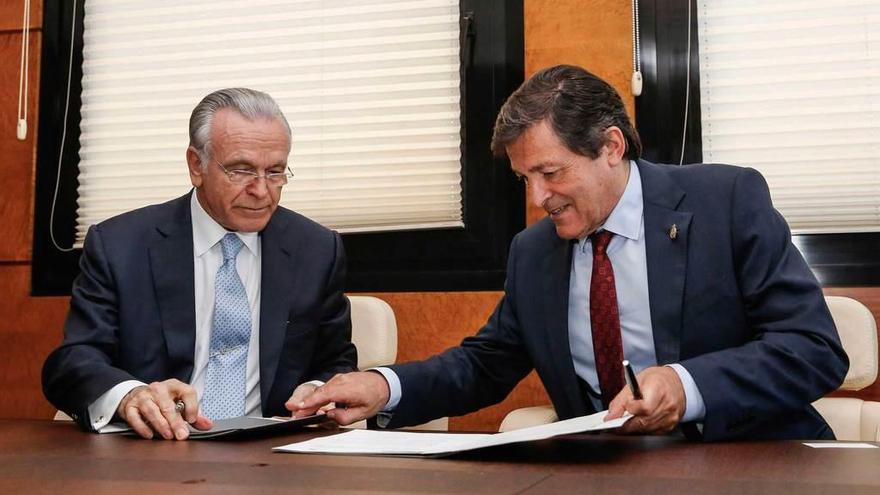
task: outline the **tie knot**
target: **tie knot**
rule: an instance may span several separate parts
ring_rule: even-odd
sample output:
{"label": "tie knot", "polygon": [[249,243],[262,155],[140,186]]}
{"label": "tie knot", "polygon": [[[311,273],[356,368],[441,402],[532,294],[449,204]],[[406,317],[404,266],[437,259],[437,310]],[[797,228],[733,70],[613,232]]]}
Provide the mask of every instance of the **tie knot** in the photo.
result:
{"label": "tie knot", "polygon": [[590,237],[591,241],[594,255],[598,253],[599,254],[604,254],[609,243],[614,234],[611,232],[606,230],[602,230],[604,231],[593,233]]}
{"label": "tie knot", "polygon": [[221,244],[224,262],[235,258],[244,245],[240,238],[235,233],[227,233],[221,240]]}

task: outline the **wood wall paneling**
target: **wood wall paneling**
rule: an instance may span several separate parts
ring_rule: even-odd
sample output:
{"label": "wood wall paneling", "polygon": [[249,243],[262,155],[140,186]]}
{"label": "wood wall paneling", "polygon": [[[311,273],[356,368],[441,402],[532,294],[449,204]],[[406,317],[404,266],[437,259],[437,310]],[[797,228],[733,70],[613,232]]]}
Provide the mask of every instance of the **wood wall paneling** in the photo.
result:
{"label": "wood wall paneling", "polygon": [[0,418],[51,418],[55,409],[42,397],[40,376],[42,365],[47,355],[61,341],[61,330],[68,304],[68,297],[52,297],[34,298],[29,296],[30,276],[30,265],[0,265],[0,315],[4,316],[0,327],[0,413]]}
{"label": "wood wall paneling", "polygon": [[0,33],[0,60],[6,61],[0,71],[0,111],[4,118],[0,119],[0,154],[3,158],[3,163],[0,167],[0,182],[3,192],[0,196],[0,241],[0,262],[18,261],[22,262],[31,260],[33,192],[34,186],[35,138],[38,127],[37,103],[39,94],[41,32],[31,32],[30,39],[28,107],[27,113],[28,131],[26,141],[19,141],[16,136],[17,120],[16,116],[19,93],[19,66],[21,47],[21,34],[14,32]]}
{"label": "wood wall paneling", "polygon": [[[7,31],[17,31],[21,33],[24,9],[24,4],[23,0],[0,0],[0,32]],[[39,30],[42,26],[43,1],[39,0],[32,0],[31,4],[30,23],[31,30]]]}
{"label": "wood wall paneling", "polygon": [[[635,102],[631,92],[632,58],[631,17],[631,3],[617,0],[570,0],[550,2],[545,0],[525,0],[524,5],[525,64],[526,78],[543,68],[559,64],[570,64],[583,67],[610,83],[620,94],[633,121],[635,114]],[[527,226],[547,215],[541,208],[531,204],[526,196],[527,206]]]}

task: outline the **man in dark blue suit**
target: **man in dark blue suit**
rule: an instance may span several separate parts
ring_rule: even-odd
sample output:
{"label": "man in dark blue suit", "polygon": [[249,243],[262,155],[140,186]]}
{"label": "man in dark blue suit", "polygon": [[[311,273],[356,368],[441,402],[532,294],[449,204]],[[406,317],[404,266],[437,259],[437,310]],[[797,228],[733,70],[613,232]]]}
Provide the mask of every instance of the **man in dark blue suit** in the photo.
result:
{"label": "man in dark blue suit", "polygon": [[287,163],[291,140],[290,127],[274,100],[267,94],[239,87],[212,92],[195,107],[190,120],[190,145],[185,153],[194,192],[163,204],[145,207],[101,222],[89,229],[80,263],[81,273],[74,285],[63,343],[49,355],[42,370],[45,397],[88,430],[100,430],[114,417],[124,420],[143,437],[188,438],[187,422],[202,430],[211,426],[211,419],[243,415],[290,415],[288,402],[296,402],[335,374],[355,369],[357,352],[350,341],[351,328],[349,306],[343,292],[345,257],[340,235],[278,205],[282,188],[291,176]]}
{"label": "man in dark blue suit", "polygon": [[[791,241],[787,223],[773,207],[766,183],[755,170],[723,165],[668,166],[639,160],[641,145],[618,94],[604,81],[578,67],[559,66],[539,71],[507,100],[496,122],[492,150],[509,157],[513,171],[527,182],[530,200],[549,216],[517,235],[510,248],[505,293],[485,327],[456,347],[423,361],[334,378],[296,407],[302,415],[333,400],[347,405],[328,414],[342,424],[379,413],[379,426],[394,427],[419,423],[435,417],[463,414],[500,401],[531,369],[536,369],[561,419],[609,409],[609,420],[628,412],[635,416],[621,428],[626,433],[666,433],[678,428],[710,440],[741,438],[834,438],[831,429],[810,404],[840,385],[849,365],[817,281]],[[623,384],[621,361],[626,358],[636,367],[643,397],[637,400]]]}

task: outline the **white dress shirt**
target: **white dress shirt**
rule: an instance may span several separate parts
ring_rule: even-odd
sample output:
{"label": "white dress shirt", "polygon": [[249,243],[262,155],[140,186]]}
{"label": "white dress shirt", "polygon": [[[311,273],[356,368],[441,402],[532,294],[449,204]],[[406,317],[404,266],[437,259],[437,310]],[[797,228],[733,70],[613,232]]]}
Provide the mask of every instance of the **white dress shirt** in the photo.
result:
{"label": "white dress shirt", "polygon": [[[220,240],[229,232],[211,218],[200,204],[194,191],[191,198],[195,300],[195,345],[193,373],[189,380],[199,397],[203,398],[213,316],[215,276],[223,260]],[[259,372],[259,326],[261,291],[261,241],[259,233],[237,233],[246,247],[237,254],[236,267],[245,289],[251,309],[252,323],[247,361],[245,415],[261,415],[260,379]],[[110,422],[124,396],[134,388],[145,384],[135,379],[118,384],[105,393],[88,407],[93,428],[99,430]]]}

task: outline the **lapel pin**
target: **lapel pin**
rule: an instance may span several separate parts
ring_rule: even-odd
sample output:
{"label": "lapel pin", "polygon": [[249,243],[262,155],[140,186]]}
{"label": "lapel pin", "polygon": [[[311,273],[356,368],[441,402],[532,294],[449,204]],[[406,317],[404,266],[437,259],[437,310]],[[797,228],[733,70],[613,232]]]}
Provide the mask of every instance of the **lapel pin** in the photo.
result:
{"label": "lapel pin", "polygon": [[678,229],[676,224],[672,224],[668,232],[669,238],[674,241],[677,237],[678,233]]}

